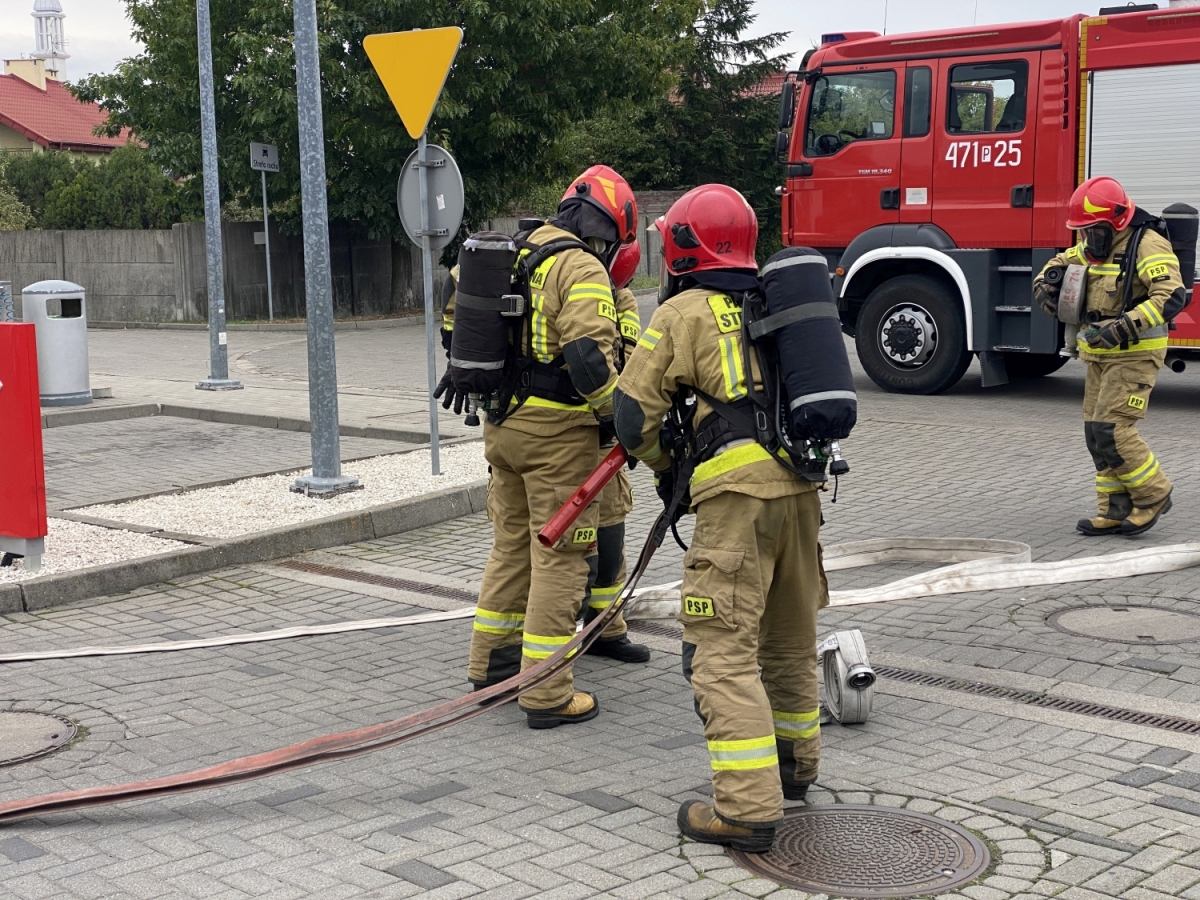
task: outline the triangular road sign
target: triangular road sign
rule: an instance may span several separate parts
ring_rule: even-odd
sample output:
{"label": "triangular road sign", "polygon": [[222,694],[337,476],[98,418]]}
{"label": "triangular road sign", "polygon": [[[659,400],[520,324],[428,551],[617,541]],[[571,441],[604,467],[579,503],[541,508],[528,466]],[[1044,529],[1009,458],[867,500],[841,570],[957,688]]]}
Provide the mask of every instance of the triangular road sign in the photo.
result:
{"label": "triangular road sign", "polygon": [[368,35],[362,45],[411,137],[418,138],[424,133],[462,39],[463,31],[458,26]]}

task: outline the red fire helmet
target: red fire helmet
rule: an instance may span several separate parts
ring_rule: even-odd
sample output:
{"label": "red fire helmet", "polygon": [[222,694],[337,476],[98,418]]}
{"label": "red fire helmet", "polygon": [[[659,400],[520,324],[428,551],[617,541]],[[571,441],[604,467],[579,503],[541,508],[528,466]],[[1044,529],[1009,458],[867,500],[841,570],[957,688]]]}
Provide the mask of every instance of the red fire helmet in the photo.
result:
{"label": "red fire helmet", "polygon": [[639,243],[635,240],[627,244],[622,245],[611,265],[610,274],[617,289],[626,287],[632,280],[641,262],[641,251]]}
{"label": "red fire helmet", "polygon": [[1087,179],[1075,191],[1069,201],[1067,227],[1077,230],[1101,223],[1110,223],[1117,232],[1127,227],[1136,208],[1120,184],[1114,179],[1105,175]]}
{"label": "red fire helmet", "polygon": [[589,168],[572,182],[563,195],[562,201],[577,196],[605,212],[616,225],[620,243],[628,243],[634,238],[637,219],[636,200],[632,189],[624,178],[608,166],[596,165]]}
{"label": "red fire helmet", "polygon": [[694,188],[674,203],[666,215],[656,220],[655,225],[662,236],[665,265],[671,275],[681,275],[693,272],[717,269],[758,269],[755,253],[758,231],[757,217],[741,193],[726,185],[709,184]]}

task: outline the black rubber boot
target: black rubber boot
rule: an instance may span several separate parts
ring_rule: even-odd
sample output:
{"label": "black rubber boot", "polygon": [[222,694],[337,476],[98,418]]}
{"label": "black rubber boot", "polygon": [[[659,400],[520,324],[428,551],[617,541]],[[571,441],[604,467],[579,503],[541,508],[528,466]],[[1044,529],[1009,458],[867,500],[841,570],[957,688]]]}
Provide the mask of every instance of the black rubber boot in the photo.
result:
{"label": "black rubber boot", "polygon": [[692,841],[722,845],[747,852],[762,853],[772,850],[776,828],[775,823],[758,823],[736,824],[721,818],[712,807],[698,800],[683,802],[677,814],[677,823],[681,833]]}
{"label": "black rubber boot", "polygon": [[632,643],[626,634],[611,638],[599,638],[585,651],[589,654],[610,658],[625,663],[644,663],[649,661],[651,653],[648,647]]}
{"label": "black rubber boot", "polygon": [[782,780],[782,786],[783,794],[785,799],[795,801],[802,801],[806,799],[807,791],[811,785],[815,783],[815,780],[802,781],[790,783],[786,780]]}
{"label": "black rubber boot", "polygon": [[571,700],[559,707],[548,709],[525,709],[528,727],[532,729],[549,729],[564,724],[572,724],[584,722],[597,717],[599,710],[598,700],[595,695],[589,692],[575,692]]}

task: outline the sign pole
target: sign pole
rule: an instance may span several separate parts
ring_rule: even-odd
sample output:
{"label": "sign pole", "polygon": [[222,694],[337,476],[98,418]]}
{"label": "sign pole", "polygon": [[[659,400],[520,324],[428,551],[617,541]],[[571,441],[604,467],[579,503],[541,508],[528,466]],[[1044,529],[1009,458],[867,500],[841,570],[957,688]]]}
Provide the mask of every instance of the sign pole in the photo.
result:
{"label": "sign pole", "polygon": [[422,132],[418,140],[418,160],[421,203],[421,235],[423,280],[427,353],[432,475],[440,476],[440,461],[437,404],[433,394],[438,383],[434,318],[433,283],[433,266],[430,229],[427,142],[426,133]]}
{"label": "sign pole", "polygon": [[208,378],[195,384],[197,389],[217,391],[241,389],[243,385],[238,381],[229,378],[227,348],[226,315],[224,290],[223,256],[213,72],[209,0],[197,0],[196,11],[197,16],[201,121],[203,190],[205,215],[205,235],[210,355],[210,372]]}
{"label": "sign pole", "polygon": [[268,199],[267,188],[266,170],[261,170],[262,181],[264,234],[268,305],[269,321],[273,322],[273,296],[269,233]]}
{"label": "sign pole", "polygon": [[357,479],[341,473],[338,403],[335,354],[323,118],[317,34],[316,0],[293,0],[302,204],[311,442],[313,475],[297,478],[291,490],[308,495],[329,496],[361,487]]}

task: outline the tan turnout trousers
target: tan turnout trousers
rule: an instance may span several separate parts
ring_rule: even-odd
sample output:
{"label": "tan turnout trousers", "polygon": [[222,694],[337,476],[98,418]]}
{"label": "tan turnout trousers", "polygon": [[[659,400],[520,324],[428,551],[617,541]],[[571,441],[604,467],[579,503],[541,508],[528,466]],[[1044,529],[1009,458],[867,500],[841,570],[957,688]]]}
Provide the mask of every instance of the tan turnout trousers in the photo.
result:
{"label": "tan turnout trousers", "polygon": [[[555,548],[543,548],[535,535],[592,471],[598,462],[597,429],[594,425],[574,426],[552,437],[533,436],[513,428],[486,423],[485,428],[485,456],[491,468],[486,509],[493,525],[494,543],[483,576],[471,644],[468,677],[475,684],[493,684],[541,661],[570,640],[576,632],[576,617],[594,565],[599,503],[590,504]],[[531,709],[550,709],[566,704],[574,695],[572,672],[570,668],[522,696],[520,706]]]}
{"label": "tan turnout trousers", "polygon": [[[621,469],[605,487],[599,498],[599,525],[594,583],[589,586],[587,601],[587,620],[602,613],[617,599],[624,587],[626,576],[625,543],[625,518],[633,507],[632,485],[625,469]],[[622,615],[618,614],[601,633],[602,638],[615,638],[627,633],[627,626]],[[612,448],[602,448],[600,454],[601,458]]]}
{"label": "tan turnout trousers", "polygon": [[1135,359],[1117,358],[1085,359],[1086,375],[1083,414],[1087,445],[1096,469],[1096,486],[1099,515],[1117,520],[1127,517],[1133,507],[1150,507],[1162,501],[1171,490],[1171,483],[1163,472],[1155,456],[1138,432],[1137,421],[1144,418],[1161,363],[1157,355]]}
{"label": "tan turnout trousers", "polygon": [[715,808],[720,816],[733,823],[771,823],[783,817],[781,777],[793,784],[817,778],[820,747],[816,644],[817,612],[829,599],[817,541],[821,517],[819,496],[814,490],[765,500],[734,491],[725,491],[697,504],[693,544],[685,556],[680,621],[684,624],[683,663],[702,719],[713,773]]}

